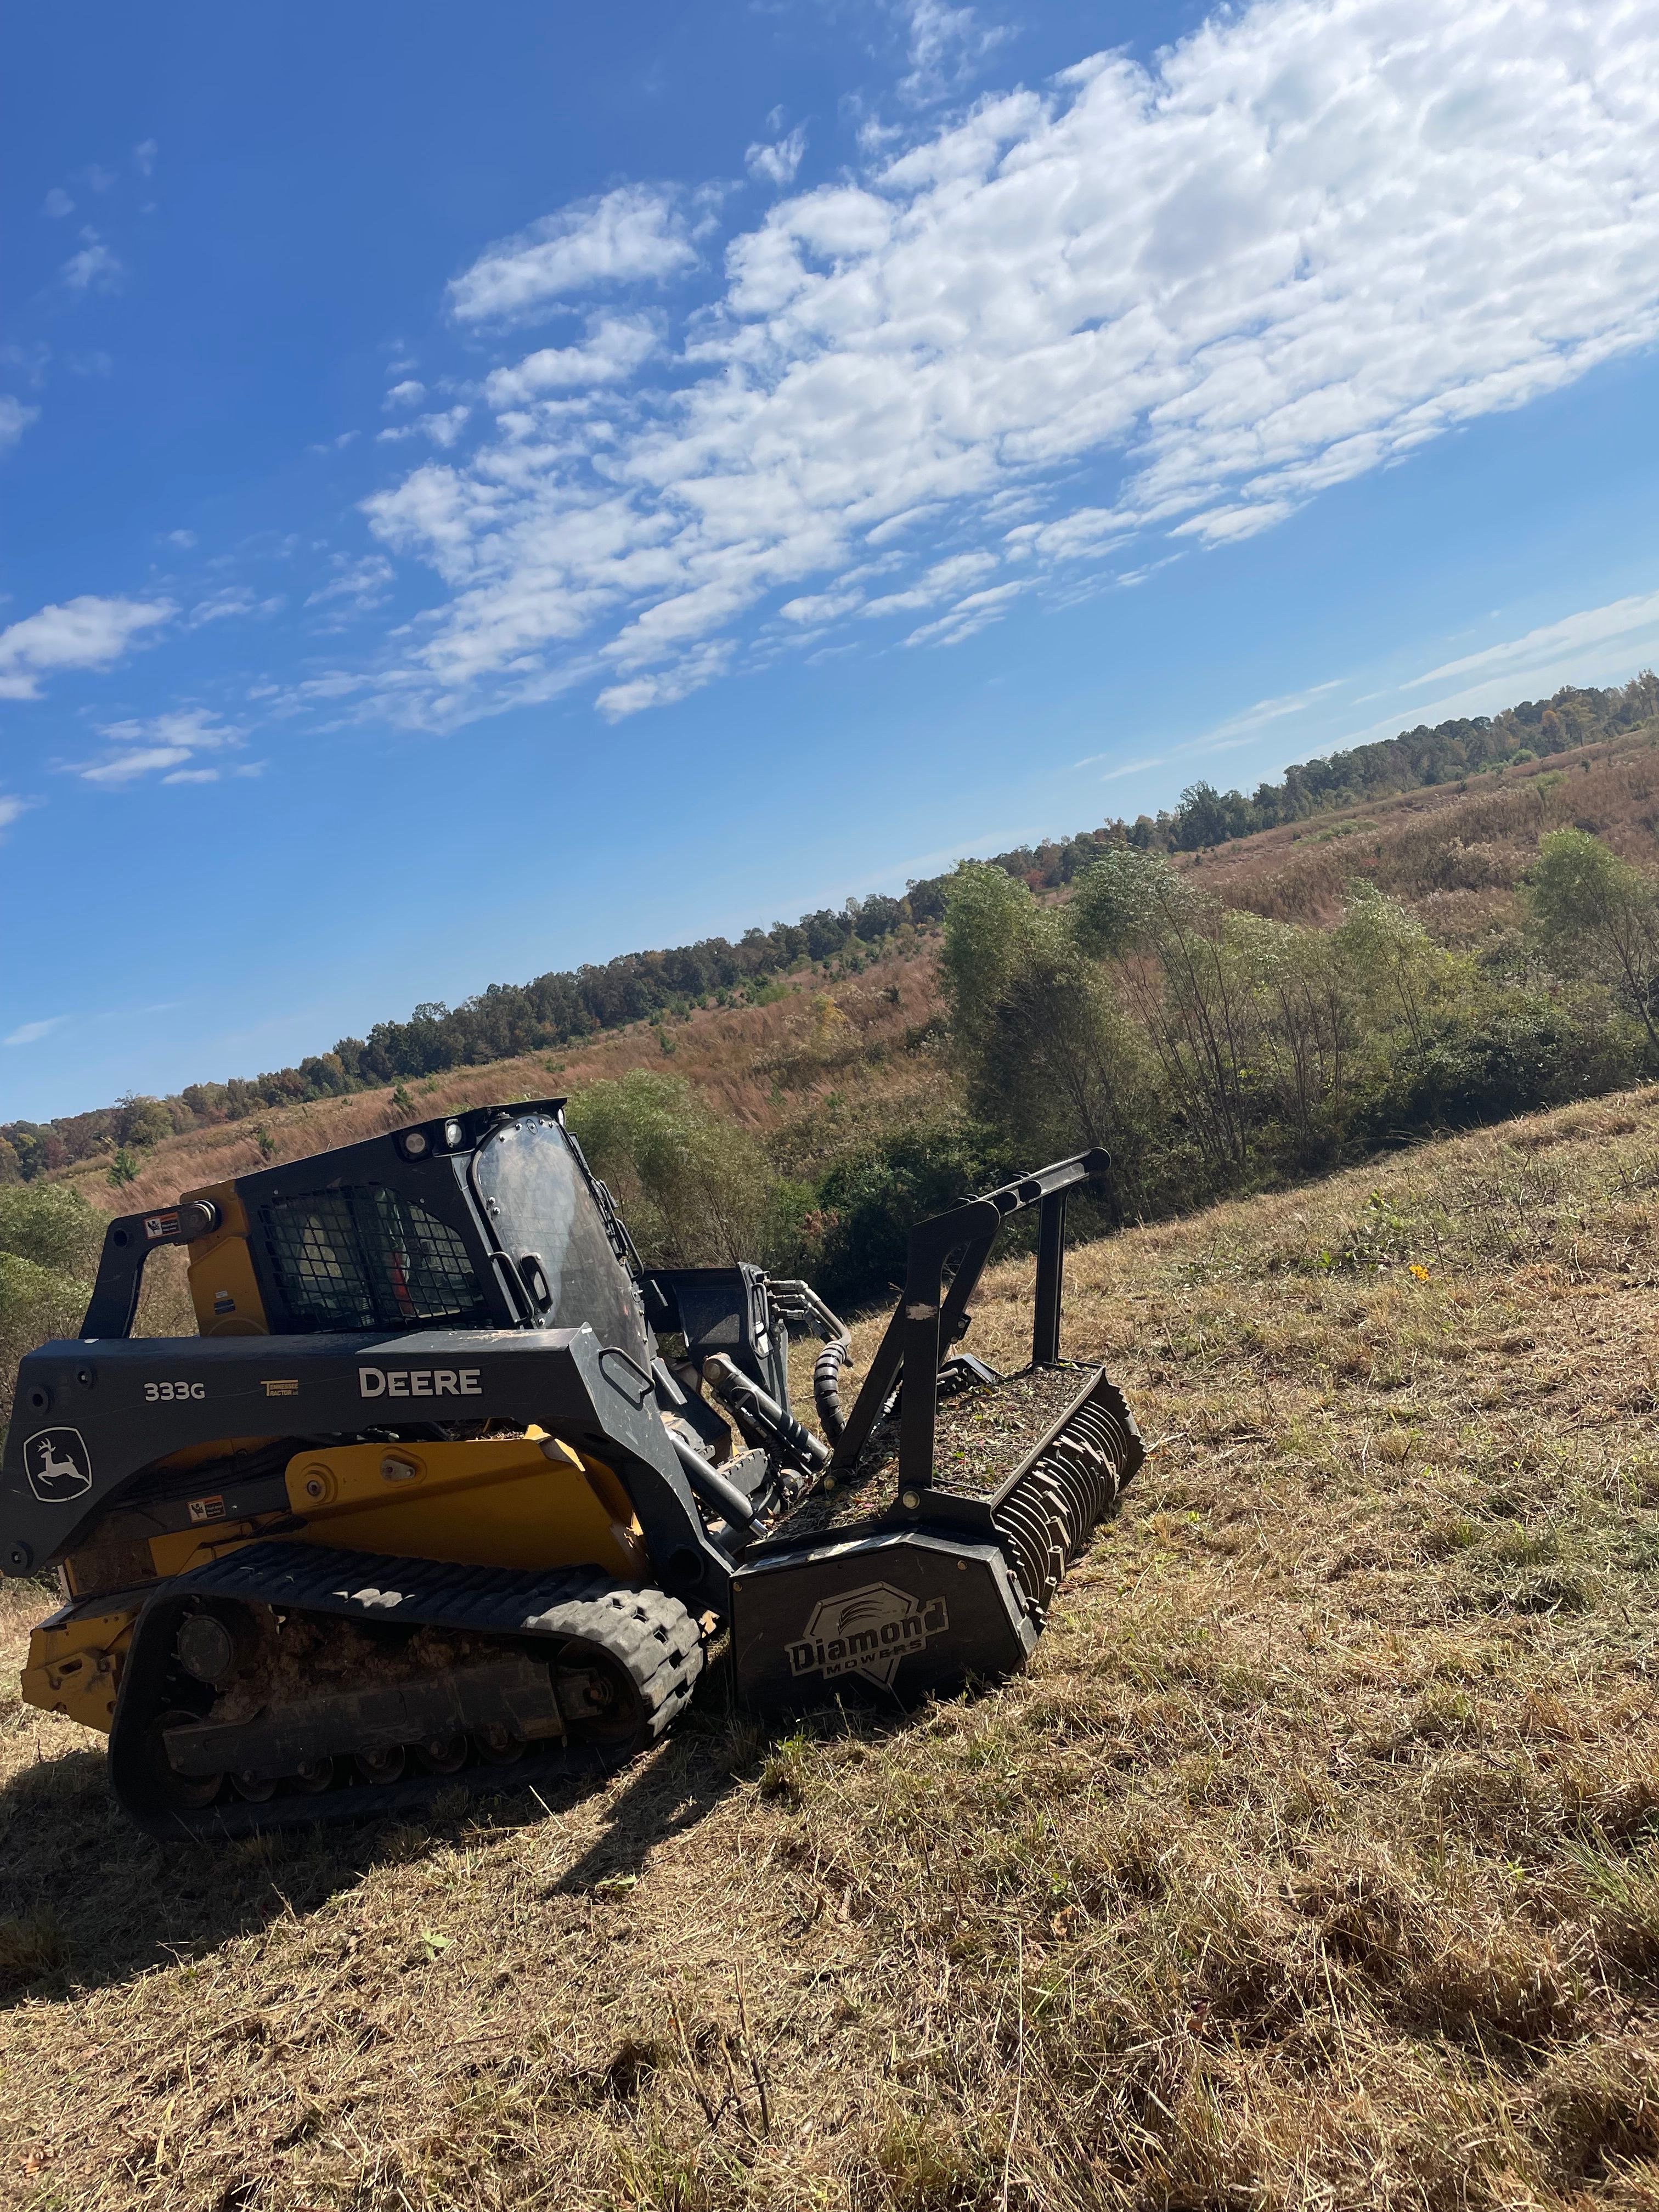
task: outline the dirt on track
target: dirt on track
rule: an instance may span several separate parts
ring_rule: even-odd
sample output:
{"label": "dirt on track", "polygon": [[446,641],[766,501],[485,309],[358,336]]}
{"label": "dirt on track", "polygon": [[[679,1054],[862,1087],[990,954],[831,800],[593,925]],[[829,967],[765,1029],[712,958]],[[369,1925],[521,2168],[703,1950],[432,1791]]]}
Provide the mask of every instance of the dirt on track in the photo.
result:
{"label": "dirt on track", "polygon": [[[764,1735],[727,1711],[715,1680],[664,1747],[605,1788],[467,1810],[428,1825],[268,1839],[219,1850],[161,1846],[126,1829],[109,1802],[98,1739],[0,1698],[0,2204],[66,2212],[146,2206],[418,2212],[455,2207],[873,2208],[1630,2207],[1659,2204],[1659,1092],[1547,1115],[1077,1251],[1068,1269],[1067,1352],[1108,1362],[1158,1449],[1061,1595],[1031,1667],[1004,1687],[900,1717],[837,1706]],[[1012,1369],[1030,1316],[1030,1261],[987,1276],[971,1349]],[[29,1608],[9,1587],[1,1619],[13,1660]]]}

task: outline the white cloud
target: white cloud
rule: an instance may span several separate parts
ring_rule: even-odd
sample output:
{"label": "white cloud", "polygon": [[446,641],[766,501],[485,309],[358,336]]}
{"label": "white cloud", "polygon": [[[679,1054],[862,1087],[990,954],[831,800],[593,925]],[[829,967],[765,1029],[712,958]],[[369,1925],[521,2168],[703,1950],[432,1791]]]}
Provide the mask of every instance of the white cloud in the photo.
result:
{"label": "white cloud", "polygon": [[1599,663],[1606,660],[1605,647],[1651,646],[1659,627],[1659,590],[1577,612],[1510,640],[1438,665],[1401,687],[1409,690],[1455,678],[1516,678],[1575,656],[1584,663],[1593,653]]}
{"label": "white cloud", "polygon": [[26,1046],[40,1041],[69,1022],[69,1016],[59,1016],[23,1024],[0,1041],[9,1047]]}
{"label": "white cloud", "polygon": [[804,155],[806,139],[805,126],[799,125],[776,142],[750,143],[745,154],[745,167],[755,179],[781,188],[793,183]]}
{"label": "white cloud", "polygon": [[945,615],[911,632],[903,641],[906,647],[925,644],[951,645],[963,642],[998,618],[1011,599],[1029,587],[1023,582],[1010,582],[965,596],[949,610]]}
{"label": "white cloud", "polygon": [[52,356],[52,349],[41,340],[25,346],[14,343],[0,344],[0,362],[21,370],[33,388],[40,389],[44,386]]}
{"label": "white cloud", "polygon": [[21,438],[24,432],[39,416],[39,408],[26,404],[9,394],[0,394],[0,454],[3,454]]}
{"label": "white cloud", "polygon": [[484,390],[488,405],[498,411],[530,404],[544,394],[623,381],[656,349],[660,340],[658,326],[649,316],[610,316],[591,318],[586,339],[574,345],[541,349],[528,356],[512,367],[494,371],[486,380]]}
{"label": "white cloud", "polygon": [[102,763],[82,765],[76,771],[84,781],[100,785],[119,785],[160,769],[168,768],[191,757],[188,748],[174,746],[155,746],[112,756]]}
{"label": "white cloud", "polygon": [[648,707],[669,704],[684,696],[724,671],[731,649],[724,641],[696,647],[672,670],[660,674],[640,676],[601,691],[596,702],[601,712],[614,721]]}
{"label": "white cloud", "polygon": [[50,218],[60,220],[75,212],[76,202],[62,187],[55,186],[48,191],[43,201],[41,213]]}
{"label": "white cloud", "polygon": [[[1352,747],[1397,734],[1404,727],[1497,711],[1526,691],[1541,699],[1566,684],[1611,684],[1626,681],[1643,667],[1659,665],[1659,592],[1633,595],[1539,626],[1517,637],[1441,664],[1391,689],[1403,703],[1381,720],[1332,738],[1324,749]],[[1457,687],[1427,701],[1410,696],[1431,684],[1449,683]],[[1365,694],[1353,703],[1362,706],[1390,695],[1387,690]]]}
{"label": "white cloud", "polygon": [[62,264],[58,275],[71,291],[105,290],[113,289],[124,273],[121,263],[96,232],[88,228],[82,231],[82,249]]}
{"label": "white cloud", "polygon": [[215,750],[243,743],[245,734],[234,726],[224,724],[216,714],[207,708],[173,709],[151,718],[125,720],[100,726],[100,735],[119,743],[157,743],[171,746],[184,745],[194,750]]}
{"label": "white cloud", "polygon": [[306,699],[330,699],[347,696],[365,688],[370,680],[362,675],[343,671],[334,671],[319,677],[305,680],[295,688],[297,695]]}
{"label": "white cloud", "polygon": [[[450,596],[389,690],[394,713],[441,721],[598,678],[609,714],[671,698],[733,664],[735,625],[769,602],[800,635],[853,615],[942,607],[908,641],[947,645],[1115,548],[1135,544],[1125,584],[1178,552],[1248,539],[1330,486],[1390,463],[1479,416],[1521,406],[1659,337],[1659,22],[1648,0],[1261,0],[1205,25],[1144,70],[1122,56],[1095,56],[1054,84],[988,100],[865,175],[781,200],[726,250],[724,288],[688,319],[677,382],[660,391],[596,383],[526,411],[597,339],[532,356],[485,380],[498,425],[467,458],[428,461],[365,503],[376,537],[433,567]],[[601,279],[651,284],[695,258],[671,196],[631,185],[489,251],[451,289],[462,320],[526,313]],[[925,574],[894,575],[882,600],[855,581],[908,524],[918,571],[939,544],[977,540],[978,574],[946,602]],[[914,69],[957,69],[985,33],[959,9],[909,9]]]}
{"label": "white cloud", "polygon": [[1012,34],[1006,27],[981,26],[973,6],[951,6],[946,0],[907,0],[902,10],[908,22],[909,71],[898,86],[900,96],[913,106],[929,105],[962,87],[972,76],[978,63]]}
{"label": "white cloud", "polygon": [[377,443],[397,443],[422,434],[441,448],[447,449],[455,444],[471,411],[469,404],[459,404],[449,410],[423,415],[410,424],[388,428],[377,433]]}
{"label": "white cloud", "polygon": [[390,388],[383,402],[383,411],[416,405],[425,397],[425,386],[416,380],[406,379]]}
{"label": "white cloud", "polygon": [[216,780],[218,769],[185,769],[198,754],[237,748],[245,743],[245,732],[204,708],[174,709],[153,717],[125,720],[100,726],[99,734],[118,749],[96,763],[76,763],[73,771],[83,781],[103,787],[118,787],[165,770],[179,771],[162,775],[166,782]]}
{"label": "white cloud", "polygon": [[1247,741],[1267,724],[1301,712],[1344,685],[1339,678],[1295,693],[1265,699],[1176,750],[1222,749],[1234,740]]}
{"label": "white cloud", "polygon": [[132,156],[135,165],[143,177],[149,178],[153,173],[156,156],[159,150],[158,143],[153,137],[134,145]]}
{"label": "white cloud", "polygon": [[281,595],[271,595],[262,599],[247,587],[226,586],[198,604],[189,613],[186,627],[193,629],[218,620],[245,616],[270,617],[280,611],[286,602]]}
{"label": "white cloud", "polygon": [[27,809],[27,802],[13,795],[0,794],[0,832],[10,826]]}
{"label": "white cloud", "polygon": [[306,606],[331,605],[343,617],[349,618],[373,610],[383,603],[394,576],[391,563],[380,556],[373,555],[356,559],[343,555],[331,556],[332,574],[306,599]]}
{"label": "white cloud", "polygon": [[187,550],[194,547],[198,542],[197,533],[186,528],[179,528],[165,534],[165,542],[179,550]]}
{"label": "white cloud", "polygon": [[450,312],[461,322],[526,319],[544,312],[562,296],[608,283],[659,280],[693,267],[697,258],[675,195],[659,187],[629,184],[545,217],[516,236],[492,246],[449,286]]}
{"label": "white cloud", "polygon": [[0,632],[0,700],[38,698],[41,678],[62,671],[105,668],[116,661],[145,633],[170,620],[178,611],[169,600],[139,601],[83,595],[62,604],[49,605]]}
{"label": "white cloud", "polygon": [[108,191],[117,181],[116,173],[94,163],[78,173],[81,180],[92,191],[101,194]]}
{"label": "white cloud", "polygon": [[799,596],[787,602],[779,610],[781,616],[793,624],[821,624],[854,611],[868,609],[861,591],[854,590],[825,594]]}

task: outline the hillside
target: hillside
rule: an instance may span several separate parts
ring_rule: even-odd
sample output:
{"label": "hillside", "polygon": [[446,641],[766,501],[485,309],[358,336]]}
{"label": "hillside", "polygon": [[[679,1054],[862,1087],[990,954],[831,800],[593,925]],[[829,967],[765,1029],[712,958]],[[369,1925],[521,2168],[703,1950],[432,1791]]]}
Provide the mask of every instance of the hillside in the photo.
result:
{"label": "hillside", "polygon": [[[418,1005],[406,1021],[383,1020],[293,1066],[221,1083],[195,1083],[166,1100],[138,1097],[46,1123],[0,1122],[0,1182],[37,1178],[86,1161],[283,1109],[523,1058],[586,1049],[596,1039],[646,1021],[659,1028],[702,1008],[763,1005],[808,975],[842,983],[879,959],[910,959],[945,915],[953,878],[913,879],[900,897],[880,894],[745,932],[736,945],[720,937],[669,949],[623,953],[603,965],[545,973],[523,984],[494,983],[459,1006]],[[1461,718],[1295,765],[1249,797],[1200,781],[1184,791],[1176,808],[1130,823],[1117,817],[1065,838],[1006,851],[983,864],[1042,894],[1061,890],[1105,854],[1121,848],[1172,854],[1182,866],[1236,842],[1252,849],[1242,859],[1245,872],[1287,843],[1353,835],[1401,794],[1462,795],[1470,782],[1568,762],[1580,766],[1651,738],[1659,702],[1659,678],[1648,671],[1610,690],[1571,686],[1491,715]],[[1364,811],[1366,823],[1327,820],[1353,808]]]}
{"label": "hillside", "polygon": [[[1222,1196],[1289,1184],[1424,1136],[1619,1089],[1659,1066],[1659,750],[1645,726],[1610,744],[1519,765],[1169,859],[1121,846],[1052,888],[975,865],[951,879],[942,927],[902,933],[835,974],[811,966],[773,980],[749,1000],[635,1022],[572,1047],[218,1121],[0,1188],[0,1419],[17,1353],[80,1314],[104,1213],[171,1201],[185,1188],[305,1155],[461,1105],[568,1092],[576,1126],[653,1261],[684,1265],[750,1255],[786,1273],[808,1273],[849,1310],[882,1297],[902,1268],[906,1224],[1041,1157],[1103,1145],[1115,1164],[1095,1224],[1165,1217]],[[1589,856],[1617,909],[1613,936],[1538,907],[1539,886],[1565,857],[1571,884]],[[161,1335],[191,1328],[178,1255],[154,1263],[139,1326]],[[1101,896],[1142,911],[1139,951],[1101,940]],[[53,1222],[21,1218],[51,1197],[70,1201]],[[665,1115],[677,1133],[667,1147],[649,1137]]]}
{"label": "hillside", "polygon": [[[855,1097],[861,1127],[891,1097],[896,1115],[938,1086],[938,1068],[905,1051],[905,1037],[938,1016],[938,933],[912,933],[910,945],[880,954],[854,975],[837,979],[808,968],[780,980],[766,1005],[692,1009],[666,1022],[636,1022],[588,1041],[328,1099],[314,1099],[167,1137],[143,1151],[141,1176],[122,1203],[155,1204],[191,1185],[336,1145],[456,1106],[583,1089],[636,1068],[659,1068],[688,1077],[736,1122],[807,1160],[817,1157],[808,1126],[831,1093]],[[1621,738],[1491,775],[1375,799],[1356,812],[1291,823],[1174,859],[1227,905],[1312,923],[1331,921],[1351,878],[1370,880],[1419,914],[1436,935],[1465,945],[1516,924],[1516,891],[1545,831],[1566,825],[1583,826],[1636,863],[1659,864],[1659,723],[1646,723]],[[59,1171],[108,1208],[107,1150]],[[824,1002],[846,1017],[825,1035]]]}
{"label": "hillside", "polygon": [[[1012,1684],[901,1720],[829,1709],[791,1730],[757,1734],[709,1686],[669,1742],[617,1782],[434,1824],[202,1850],[157,1847],[114,1817],[96,1739],[15,1703],[27,1592],[7,1590],[0,1718],[0,2204],[103,2212],[138,2205],[406,2212],[516,2207],[1020,2209],[1285,2204],[1634,2208],[1659,2201],[1659,1474],[1651,1319],[1659,1277],[1659,1091],[1545,1115],[1079,1250],[1069,1274],[1068,1351],[1110,1361],[1158,1448],[1121,1512],[1070,1580],[1032,1668]],[[988,1279],[971,1345],[991,1358],[1016,1357],[1030,1268],[1017,1260]]]}
{"label": "hillside", "polygon": [[[808,1173],[936,1098],[951,1079],[926,1029],[941,1014],[935,929],[873,957],[856,975],[834,977],[809,969],[781,980],[765,1004],[690,1009],[676,1019],[637,1022],[578,1044],[284,1107],[167,1137],[142,1152],[139,1177],[118,1200],[107,1183],[108,1150],[58,1172],[105,1209],[163,1202],[189,1186],[307,1153],[461,1105],[578,1091],[639,1067],[673,1073],[695,1083],[719,1111]],[[1638,865],[1659,865],[1659,725],[1643,725],[1616,740],[1450,784],[1379,797],[1358,810],[1282,825],[1206,850],[1174,855],[1176,866],[1229,907],[1324,926],[1335,919],[1347,883],[1369,880],[1419,916],[1438,941],[1477,947],[1516,928],[1516,890],[1544,833],[1567,824],[1589,830]]]}

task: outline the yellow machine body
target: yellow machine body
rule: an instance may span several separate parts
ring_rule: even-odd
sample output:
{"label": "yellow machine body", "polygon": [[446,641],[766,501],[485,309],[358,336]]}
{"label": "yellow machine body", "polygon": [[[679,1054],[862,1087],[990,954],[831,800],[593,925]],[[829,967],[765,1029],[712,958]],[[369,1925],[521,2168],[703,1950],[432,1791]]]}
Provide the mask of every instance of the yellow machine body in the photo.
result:
{"label": "yellow machine body", "polygon": [[66,1603],[32,1629],[28,1654],[20,1687],[25,1702],[107,1733],[112,1723],[123,1662],[140,1604],[129,1597]]}
{"label": "yellow machine body", "polygon": [[207,1337],[264,1335],[270,1333],[248,1242],[250,1231],[246,1206],[234,1180],[191,1190],[181,1195],[180,1206],[197,1200],[210,1202],[220,1217],[220,1226],[187,1245],[189,1285],[199,1334]]}
{"label": "yellow machine body", "polygon": [[288,1468],[287,1486],[294,1511],[307,1522],[302,1541],[473,1565],[529,1569],[592,1565],[623,1581],[639,1580],[649,1571],[646,1551],[624,1490],[611,1470],[554,1440],[526,1437],[471,1442],[343,1445],[301,1454]]}
{"label": "yellow machine body", "polygon": [[[538,1569],[591,1565],[625,1583],[650,1578],[647,1549],[623,1486],[610,1468],[533,1429],[522,1437],[444,1442],[346,1444],[303,1451],[289,1461],[284,1480],[293,1519],[282,1516],[288,1540],[368,1553],[488,1567]],[[214,1520],[211,1495],[200,1501],[210,1515],[200,1525],[138,1540],[130,1546],[129,1589],[113,1595],[84,1594],[75,1553],[64,1563],[70,1601],[34,1628],[21,1686],[25,1701],[108,1731],[124,1656],[150,1583],[179,1575],[261,1538],[270,1522]],[[217,1448],[198,1448],[191,1459],[223,1456]]]}

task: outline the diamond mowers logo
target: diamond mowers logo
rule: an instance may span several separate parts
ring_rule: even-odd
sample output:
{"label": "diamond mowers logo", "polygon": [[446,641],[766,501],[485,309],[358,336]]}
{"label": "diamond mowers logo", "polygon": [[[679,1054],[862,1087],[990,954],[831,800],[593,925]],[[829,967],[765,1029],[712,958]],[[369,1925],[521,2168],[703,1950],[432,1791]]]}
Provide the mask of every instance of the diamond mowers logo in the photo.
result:
{"label": "diamond mowers logo", "polygon": [[935,1596],[924,1604],[914,1595],[884,1583],[866,1585],[821,1602],[813,1610],[800,1639],[787,1647],[792,1673],[798,1677],[820,1670],[828,1680],[854,1673],[884,1686],[891,1687],[899,1662],[949,1628],[948,1613],[944,1597]]}

